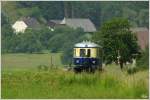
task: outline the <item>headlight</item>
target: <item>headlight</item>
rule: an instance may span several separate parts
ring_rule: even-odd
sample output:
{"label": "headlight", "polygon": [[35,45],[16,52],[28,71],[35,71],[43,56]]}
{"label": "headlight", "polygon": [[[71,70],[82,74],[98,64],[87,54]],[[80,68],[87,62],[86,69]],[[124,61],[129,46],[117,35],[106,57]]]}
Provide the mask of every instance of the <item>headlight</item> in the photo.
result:
{"label": "headlight", "polygon": [[95,62],[97,61],[92,61],[93,64],[97,63]]}
{"label": "headlight", "polygon": [[76,63],[79,63],[79,60],[76,60]]}

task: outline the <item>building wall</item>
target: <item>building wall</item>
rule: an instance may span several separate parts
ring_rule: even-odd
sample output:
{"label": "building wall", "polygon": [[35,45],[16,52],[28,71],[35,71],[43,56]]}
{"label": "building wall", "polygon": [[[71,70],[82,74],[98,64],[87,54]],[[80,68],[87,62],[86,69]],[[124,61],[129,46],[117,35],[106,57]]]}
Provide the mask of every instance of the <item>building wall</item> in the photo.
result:
{"label": "building wall", "polygon": [[12,26],[12,27],[16,33],[20,33],[18,32],[24,33],[26,29],[28,26],[22,21],[16,21]]}
{"label": "building wall", "polygon": [[139,27],[135,28],[133,28],[129,29],[134,33],[135,33],[135,34],[137,37],[137,42],[141,49],[144,50],[145,50],[145,49],[149,44],[149,29],[148,29],[144,27]]}

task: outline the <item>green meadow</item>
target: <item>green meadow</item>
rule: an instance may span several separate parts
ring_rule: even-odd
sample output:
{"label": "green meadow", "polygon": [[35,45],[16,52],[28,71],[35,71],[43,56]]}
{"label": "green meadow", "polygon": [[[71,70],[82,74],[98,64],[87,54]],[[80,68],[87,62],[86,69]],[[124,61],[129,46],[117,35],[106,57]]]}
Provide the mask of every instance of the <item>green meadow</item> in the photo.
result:
{"label": "green meadow", "polygon": [[[19,53],[17,54],[2,54],[2,69],[3,71],[7,70],[5,71],[12,70],[32,70],[30,69],[34,70],[38,67],[36,66],[43,65],[50,66],[52,63],[55,67],[62,66],[60,57],[61,55],[61,53],[54,54],[50,53],[40,54],[29,54]],[[52,62],[51,60],[52,58]]]}
{"label": "green meadow", "polygon": [[[121,71],[119,67],[113,64],[111,65],[105,66],[103,71],[102,72],[98,72],[98,71],[93,74],[87,73],[75,74],[74,72],[70,71],[63,70],[63,65],[61,64],[60,57],[61,54],[2,54],[2,61],[1,59],[2,64],[1,87],[1,95],[3,99],[17,98],[28,99],[26,98],[35,99],[41,98],[39,99],[62,98],[85,98],[89,99],[100,98],[127,98],[125,99],[131,98],[129,99],[138,98],[143,98],[148,99],[149,95],[148,96],[149,92],[148,87],[149,74],[148,70],[139,71],[134,74],[129,75],[126,70]],[[50,60],[52,55],[53,59],[53,65],[58,67],[49,68],[48,70],[38,70],[37,66],[42,65],[50,66],[51,64]]]}

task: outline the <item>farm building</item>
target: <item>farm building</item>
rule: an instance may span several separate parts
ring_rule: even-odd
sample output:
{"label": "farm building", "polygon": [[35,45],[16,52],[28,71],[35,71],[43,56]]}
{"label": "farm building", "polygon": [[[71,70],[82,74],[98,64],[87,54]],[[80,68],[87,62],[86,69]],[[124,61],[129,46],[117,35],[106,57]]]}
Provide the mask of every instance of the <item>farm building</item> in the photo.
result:
{"label": "farm building", "polygon": [[138,43],[141,49],[144,50],[149,44],[149,30],[147,28],[143,27],[139,27],[137,28],[131,28],[130,30],[135,33],[135,34],[137,37]]}
{"label": "farm building", "polygon": [[47,22],[48,28],[52,30],[53,31],[55,27],[63,26],[64,25],[59,23],[61,23],[61,20],[51,20]]}
{"label": "farm building", "polygon": [[96,30],[95,26],[90,19],[86,18],[65,18],[62,20],[50,20],[48,23],[49,28],[54,28],[58,26],[64,26],[65,25],[75,29],[77,28],[81,28],[85,31],[83,32],[90,32],[88,33],[92,32],[96,32]]}
{"label": "farm building", "polygon": [[16,34],[20,32],[23,33],[24,33],[27,28],[35,29],[39,29],[40,27],[40,25],[38,21],[34,18],[28,17],[24,17],[26,18],[22,18],[14,23],[12,26],[12,27],[14,30]]}

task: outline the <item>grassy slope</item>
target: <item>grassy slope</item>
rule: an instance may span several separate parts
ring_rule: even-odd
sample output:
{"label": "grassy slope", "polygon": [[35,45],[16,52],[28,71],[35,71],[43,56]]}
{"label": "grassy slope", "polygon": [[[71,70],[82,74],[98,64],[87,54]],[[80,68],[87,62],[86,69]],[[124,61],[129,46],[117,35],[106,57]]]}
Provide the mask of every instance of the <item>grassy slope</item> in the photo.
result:
{"label": "grassy slope", "polygon": [[[105,71],[100,73],[98,71],[94,74],[89,74],[85,73],[79,74],[75,74],[72,72],[67,72],[60,69],[52,69],[48,71],[18,70],[9,70],[13,64],[16,68],[20,69],[24,65],[25,69],[29,69],[29,65],[34,67],[37,63],[46,62],[48,61],[48,55],[44,54],[36,54],[30,55],[24,54],[15,55],[17,54],[5,54],[7,55],[2,55],[2,65],[3,67],[7,67],[4,71],[2,68],[2,98],[144,98],[149,95],[148,94],[148,71],[144,71],[138,72],[137,73],[133,75],[129,75],[125,72],[121,72],[118,66],[113,65],[105,67]],[[22,65],[21,61],[22,59],[23,63]],[[27,58],[29,59],[31,60],[27,60]],[[14,60],[11,62],[9,61]]]}

